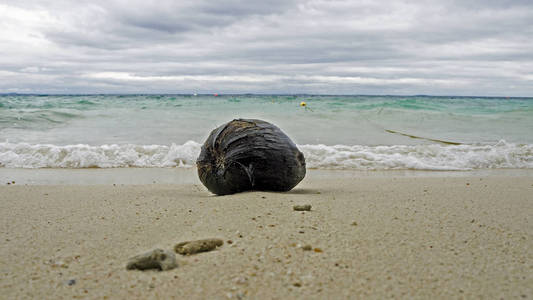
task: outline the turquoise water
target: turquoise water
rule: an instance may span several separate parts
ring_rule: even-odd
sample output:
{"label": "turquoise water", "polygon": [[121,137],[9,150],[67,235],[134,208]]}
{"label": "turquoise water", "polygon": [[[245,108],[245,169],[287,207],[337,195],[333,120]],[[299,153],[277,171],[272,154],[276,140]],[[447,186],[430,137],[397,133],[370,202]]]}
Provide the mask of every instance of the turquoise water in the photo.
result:
{"label": "turquoise water", "polygon": [[[189,158],[174,158],[174,165],[189,165],[194,162],[194,155],[211,130],[234,118],[258,118],[274,123],[284,131],[298,144],[307,149],[309,156],[322,156],[317,168],[365,168],[365,163],[359,164],[352,162],[364,158],[353,157],[354,151],[361,154],[357,147],[366,147],[364,151],[376,155],[384,145],[390,155],[404,155],[406,160],[415,153],[431,151],[447,153],[454,148],[440,141],[480,147],[519,147],[519,165],[505,164],[496,167],[527,167],[532,158],[527,147],[533,144],[533,98],[495,98],[418,96],[414,97],[384,96],[320,96],[224,95],[216,97],[211,95],[67,95],[31,96],[9,95],[0,97],[0,165],[18,167],[35,166],[37,151],[38,145],[48,145],[48,150],[41,149],[42,160],[49,159],[50,148],[61,152],[81,143],[90,152],[104,151],[103,146],[116,147],[117,157],[124,151],[144,152],[136,148],[152,146],[162,151],[189,151]],[[96,166],[132,166],[128,163],[114,165],[108,161],[114,159],[105,154],[108,164],[96,163]],[[366,158],[371,169],[379,164],[378,159]],[[484,164],[477,162],[476,166],[493,167],[493,163]],[[328,156],[336,156],[335,162],[327,162]],[[20,160],[24,151],[25,162],[12,163]],[[394,165],[376,168],[403,168]],[[45,167],[61,166],[49,162]],[[435,161],[432,166],[438,168],[439,162]],[[299,106],[302,101],[307,102],[305,107]],[[443,150],[436,150],[429,147],[442,147]],[[417,169],[416,165],[403,167]],[[467,163],[464,168],[472,168]],[[347,158],[342,162],[344,153]]]}
{"label": "turquoise water", "polygon": [[[385,129],[427,138],[465,143],[508,141],[518,143],[533,143],[533,98],[492,98],[353,96],[199,96],[150,95],[120,96],[97,95],[93,96],[0,96],[0,140],[13,142],[44,143],[63,145],[82,143],[94,145],[114,143],[158,144],[181,143],[191,140],[201,142],[212,129],[234,118],[259,118],[272,122],[280,127],[298,143],[313,144],[373,145],[420,144],[426,141],[389,133]],[[298,105],[302,101],[307,102],[307,109]]]}

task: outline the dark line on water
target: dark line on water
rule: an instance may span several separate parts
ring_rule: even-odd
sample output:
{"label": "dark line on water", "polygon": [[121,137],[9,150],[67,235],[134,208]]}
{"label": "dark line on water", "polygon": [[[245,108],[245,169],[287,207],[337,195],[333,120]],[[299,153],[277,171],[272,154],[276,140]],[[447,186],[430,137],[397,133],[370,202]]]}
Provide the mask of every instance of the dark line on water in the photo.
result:
{"label": "dark line on water", "polygon": [[446,141],[428,138],[416,136],[408,134],[395,131],[387,129],[384,129],[385,131],[393,134],[397,134],[409,137],[415,139],[420,139],[432,141],[445,144],[454,145],[461,145],[462,143]]}

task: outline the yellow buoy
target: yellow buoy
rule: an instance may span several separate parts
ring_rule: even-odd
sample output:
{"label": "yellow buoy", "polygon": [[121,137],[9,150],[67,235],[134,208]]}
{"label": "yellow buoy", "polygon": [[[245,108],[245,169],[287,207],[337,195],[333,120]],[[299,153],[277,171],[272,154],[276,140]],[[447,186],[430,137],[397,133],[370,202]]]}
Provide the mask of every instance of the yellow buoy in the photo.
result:
{"label": "yellow buoy", "polygon": [[302,101],[300,104],[300,106],[305,107],[306,106],[306,102]]}

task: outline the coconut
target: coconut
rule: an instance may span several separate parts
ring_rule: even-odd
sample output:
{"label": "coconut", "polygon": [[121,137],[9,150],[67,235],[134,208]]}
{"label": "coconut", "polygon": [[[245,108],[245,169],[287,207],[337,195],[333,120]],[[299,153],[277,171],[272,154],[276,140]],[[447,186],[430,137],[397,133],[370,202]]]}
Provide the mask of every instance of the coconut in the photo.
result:
{"label": "coconut", "polygon": [[274,125],[265,121],[254,119],[235,119],[213,130],[203,145],[197,162],[198,174],[201,181],[213,194],[224,195],[250,190],[281,191],[289,191],[299,183],[305,176],[306,171],[305,164],[305,158],[288,136]]}

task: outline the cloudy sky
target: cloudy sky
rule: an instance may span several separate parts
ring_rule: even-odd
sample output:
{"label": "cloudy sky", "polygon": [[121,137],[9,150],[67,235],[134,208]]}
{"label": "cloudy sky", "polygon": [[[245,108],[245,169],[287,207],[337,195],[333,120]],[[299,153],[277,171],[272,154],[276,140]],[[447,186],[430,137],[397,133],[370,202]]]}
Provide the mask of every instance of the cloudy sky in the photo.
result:
{"label": "cloudy sky", "polygon": [[2,0],[0,8],[0,92],[41,93],[302,93],[329,94],[397,94],[533,96],[533,1],[529,0],[426,0],[415,1],[385,0],[281,0],[267,1],[241,0],[213,1],[200,0],[190,1],[111,0],[81,1],[51,0]]}

